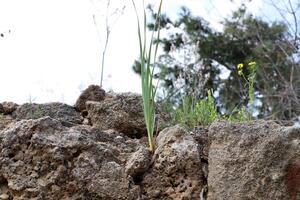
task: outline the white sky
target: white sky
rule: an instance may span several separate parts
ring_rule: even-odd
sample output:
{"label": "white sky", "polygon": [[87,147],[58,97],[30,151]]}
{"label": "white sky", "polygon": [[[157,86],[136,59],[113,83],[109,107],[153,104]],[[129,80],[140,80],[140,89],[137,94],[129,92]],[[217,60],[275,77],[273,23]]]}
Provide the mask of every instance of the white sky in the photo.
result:
{"label": "white sky", "polygon": [[[81,90],[85,88],[90,84],[99,84],[100,79],[101,45],[92,17],[95,12],[101,17],[97,8],[88,0],[0,0],[0,33],[11,29],[11,33],[0,39],[0,101],[13,101],[19,103],[28,102],[30,98],[35,102],[61,101],[73,105]],[[138,56],[138,47],[136,21],[131,0],[127,0],[127,4],[124,15],[114,24],[109,42],[104,73],[104,88],[107,90],[111,89],[117,92],[140,92],[140,79],[131,69],[132,63]],[[238,6],[227,0],[164,0],[163,11],[175,17],[181,5],[191,8],[194,14],[202,16],[211,22],[214,27],[220,28],[219,22]],[[248,5],[253,14],[259,12],[263,7],[262,0],[254,0]],[[115,3],[119,1],[123,4],[126,0],[111,0]],[[154,0],[148,0],[148,2],[159,2]],[[99,33],[101,37],[102,29]]]}

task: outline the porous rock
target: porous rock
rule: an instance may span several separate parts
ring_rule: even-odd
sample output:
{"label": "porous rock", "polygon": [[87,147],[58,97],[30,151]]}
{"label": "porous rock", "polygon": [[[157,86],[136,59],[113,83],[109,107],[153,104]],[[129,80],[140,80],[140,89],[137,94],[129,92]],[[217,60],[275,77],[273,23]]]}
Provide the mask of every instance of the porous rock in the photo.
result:
{"label": "porous rock", "polygon": [[189,133],[179,126],[174,126],[163,130],[156,139],[157,143],[157,147],[155,151],[153,165],[145,175],[141,184],[143,189],[142,194],[150,199],[200,199],[201,190],[203,189],[203,173],[201,169],[200,153],[197,142],[194,139]]}
{"label": "porous rock", "polygon": [[2,114],[4,111],[3,105],[0,103],[0,113]]}
{"label": "porous rock", "polygon": [[0,115],[0,131],[4,129],[14,122],[15,120],[11,117],[13,116],[7,115]]}
{"label": "porous rock", "polygon": [[[103,130],[110,129],[114,129],[118,131],[126,134],[131,137],[135,138],[139,138],[146,135],[146,125],[145,125],[141,95],[129,93],[124,93],[116,94],[110,93],[109,97],[100,102],[95,102],[89,101],[86,103],[88,114],[87,118],[89,119],[92,125],[98,128]],[[156,116],[157,124],[158,126],[154,129],[159,131],[165,126],[169,125],[170,118],[168,114],[162,112],[161,108],[157,105],[156,111],[157,115]]]}
{"label": "porous rock", "polygon": [[208,197],[211,200],[231,199],[232,200],[249,199],[253,200],[266,199],[295,200],[300,199],[300,128],[292,127],[282,127],[270,121],[258,121],[246,123],[231,123],[223,121],[212,123],[209,130],[209,137],[211,144],[209,151]]}
{"label": "porous rock", "polygon": [[[2,102],[0,105],[0,113],[6,114],[6,115],[10,114],[15,111],[18,107],[18,104],[17,104],[13,102],[9,102],[5,101],[6,102]],[[2,110],[1,108],[2,105]]]}
{"label": "porous rock", "polygon": [[[122,134],[107,134],[87,126],[83,126],[65,127],[58,121],[49,117],[32,120],[22,120],[17,122],[11,127],[0,132],[0,195],[16,200],[25,199],[132,199],[134,200],[139,198],[139,187],[133,184],[132,177],[127,175],[124,167],[130,156],[138,149],[140,145]],[[115,140],[116,137],[121,137],[124,141]]]}
{"label": "porous rock", "polygon": [[143,146],[141,146],[131,157],[127,162],[126,165],[126,173],[135,178],[138,178],[138,176],[142,175],[146,172],[150,165],[152,157],[151,153],[148,149]]}
{"label": "porous rock", "polygon": [[105,92],[100,86],[96,85],[90,85],[88,88],[83,91],[77,100],[75,104],[75,107],[77,111],[81,112],[86,110],[86,102],[89,101],[94,101],[99,102],[103,100],[104,100],[105,96]]}
{"label": "porous rock", "polygon": [[13,112],[13,117],[18,120],[27,119],[36,119],[48,116],[54,119],[56,119],[63,123],[64,125],[69,126],[78,125],[76,124],[81,124],[83,120],[80,114],[76,111],[74,107],[68,105],[63,103],[58,103],[54,102],[54,103],[39,104],[33,103],[26,103],[18,107],[16,111]]}

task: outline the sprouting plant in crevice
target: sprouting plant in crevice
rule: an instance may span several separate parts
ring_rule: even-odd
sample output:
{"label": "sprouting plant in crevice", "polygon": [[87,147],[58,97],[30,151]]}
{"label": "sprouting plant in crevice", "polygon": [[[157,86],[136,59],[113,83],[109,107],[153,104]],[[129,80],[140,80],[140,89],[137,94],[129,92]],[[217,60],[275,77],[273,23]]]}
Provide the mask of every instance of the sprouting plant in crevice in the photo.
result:
{"label": "sprouting plant in crevice", "polygon": [[191,130],[200,125],[202,126],[206,126],[210,124],[214,121],[219,117],[213,96],[212,94],[214,93],[210,89],[207,93],[207,98],[201,99],[201,100],[197,102],[194,97],[187,97],[183,98],[182,102],[182,106],[175,110],[175,123],[178,123],[182,125]]}
{"label": "sprouting plant in crevice", "polygon": [[149,146],[150,151],[154,153],[155,147],[154,140],[153,133],[154,135],[155,119],[155,96],[157,87],[153,86],[154,69],[153,64],[155,64],[158,47],[158,42],[153,45],[154,39],[159,40],[160,32],[160,20],[162,4],[162,0],[160,2],[157,16],[156,17],[155,25],[157,26],[157,35],[155,39],[154,36],[155,31],[153,30],[151,35],[149,47],[147,45],[147,36],[146,32],[147,28],[147,21],[145,7],[143,12],[144,16],[143,25],[143,31],[141,28],[140,21],[136,6],[134,0],[132,0],[133,5],[135,10],[138,24],[138,34],[140,55],[141,71],[141,80],[142,90],[143,108],[145,121],[147,130]]}
{"label": "sprouting plant in crevice", "polygon": [[39,105],[36,109],[28,113],[28,116],[32,119],[37,119],[41,118],[45,116],[45,113],[43,109],[42,109]]}

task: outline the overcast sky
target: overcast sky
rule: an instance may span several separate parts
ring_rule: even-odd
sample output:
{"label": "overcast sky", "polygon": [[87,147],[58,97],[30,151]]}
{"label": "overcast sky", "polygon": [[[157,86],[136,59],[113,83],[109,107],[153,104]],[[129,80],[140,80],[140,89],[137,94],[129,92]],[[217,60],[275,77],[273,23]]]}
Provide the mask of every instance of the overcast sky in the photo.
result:
{"label": "overcast sky", "polygon": [[[82,90],[90,84],[100,84],[101,42],[103,30],[96,30],[92,15],[96,13],[100,23],[103,16],[103,10],[99,3],[104,0],[94,0],[95,4],[88,0],[0,0],[0,32],[12,31],[0,39],[0,101],[11,101],[22,103],[30,101],[37,102],[61,101],[72,105]],[[131,69],[132,63],[138,56],[136,21],[132,5],[130,0],[111,0],[118,6],[127,1],[125,12],[113,26],[108,47],[104,75],[104,87],[107,91],[111,89],[117,92],[140,92],[140,79]],[[163,11],[175,18],[182,4],[189,7],[195,15],[201,15],[213,25],[216,29],[220,29],[220,21],[231,13],[242,2],[237,0],[232,3],[228,0],[164,0]],[[247,6],[255,14],[260,12],[264,7],[262,0],[254,0]],[[153,0],[147,2],[159,2]]]}

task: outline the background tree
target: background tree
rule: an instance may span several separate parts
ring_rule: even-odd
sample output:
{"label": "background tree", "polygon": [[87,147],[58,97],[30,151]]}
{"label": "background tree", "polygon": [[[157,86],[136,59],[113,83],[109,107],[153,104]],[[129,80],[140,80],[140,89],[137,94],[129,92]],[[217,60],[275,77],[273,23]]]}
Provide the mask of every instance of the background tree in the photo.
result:
{"label": "background tree", "polygon": [[[277,22],[268,22],[260,18],[255,17],[248,13],[246,8],[243,4],[230,18],[223,21],[224,29],[220,32],[213,30],[207,22],[201,17],[193,16],[187,8],[182,8],[177,20],[173,21],[165,15],[162,19],[162,26],[167,34],[160,41],[163,51],[157,64],[158,69],[156,76],[160,81],[159,99],[169,103],[172,107],[180,105],[183,96],[192,96],[199,100],[204,97],[209,89],[214,89],[219,111],[220,113],[229,114],[236,108],[249,105],[249,99],[247,95],[246,81],[237,75],[236,66],[240,63],[256,62],[258,66],[256,80],[254,86],[256,100],[255,105],[256,116],[282,120],[292,120],[300,115],[300,88],[299,41],[298,24],[296,11],[290,3],[290,12],[294,20],[294,28],[284,20]],[[244,74],[250,74],[249,70],[244,67]],[[149,24],[149,29],[154,29],[153,25]],[[135,68],[137,72],[138,64]],[[152,12],[153,17],[156,14]]]}

